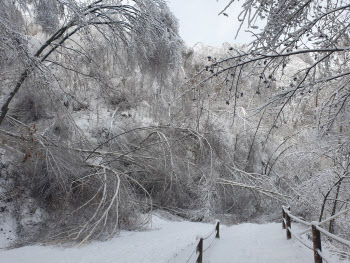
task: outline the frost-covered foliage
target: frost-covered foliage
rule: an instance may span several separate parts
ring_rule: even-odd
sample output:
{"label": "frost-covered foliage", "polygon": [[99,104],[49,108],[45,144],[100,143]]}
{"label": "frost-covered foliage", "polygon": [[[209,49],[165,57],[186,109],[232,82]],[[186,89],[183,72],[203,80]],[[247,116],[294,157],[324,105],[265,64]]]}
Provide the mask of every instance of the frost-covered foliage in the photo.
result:
{"label": "frost-covered foliage", "polygon": [[[2,75],[5,71],[8,77],[2,76],[1,81],[8,81],[15,74],[15,70],[11,70],[15,63],[15,62],[19,61],[18,66],[22,66],[26,65],[27,61],[26,52],[27,54],[27,40],[24,36],[22,30],[24,25],[24,21],[21,12],[13,5],[11,1],[4,1],[0,9],[0,59],[1,57],[0,64]],[[20,65],[24,63],[24,65]]]}
{"label": "frost-covered foliage", "polygon": [[55,33],[55,32],[58,28],[60,24],[59,22],[60,16],[60,15],[64,16],[64,4],[62,4],[58,1],[52,0],[39,0],[37,1],[33,1],[35,13],[35,24],[40,25],[44,33],[51,34]]}
{"label": "frost-covered foliage", "polygon": [[[149,10],[148,16],[152,19],[160,22],[166,27],[154,29],[151,23],[145,24],[142,20],[135,26],[135,30],[138,34],[134,34],[131,40],[130,47],[135,52],[129,53],[130,57],[128,57],[129,60],[139,62],[141,67],[141,71],[153,74],[158,80],[162,80],[164,81],[168,79],[168,72],[177,68],[181,59],[181,54],[179,51],[178,53],[180,41],[178,37],[178,24],[177,20],[170,11],[167,5],[163,2],[153,2],[151,1],[144,3],[144,9]],[[157,42],[149,41],[151,39],[157,39]]]}

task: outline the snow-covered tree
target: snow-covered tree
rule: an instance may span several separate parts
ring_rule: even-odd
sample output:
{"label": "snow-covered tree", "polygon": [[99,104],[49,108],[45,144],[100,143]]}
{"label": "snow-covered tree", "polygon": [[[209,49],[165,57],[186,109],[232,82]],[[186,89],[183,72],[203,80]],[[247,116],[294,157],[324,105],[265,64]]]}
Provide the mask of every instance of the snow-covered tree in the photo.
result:
{"label": "snow-covered tree", "polygon": [[[349,1],[304,0],[300,1],[292,0],[247,0],[242,2],[242,10],[238,18],[241,25],[240,30],[244,28],[252,33],[255,38],[245,50],[238,49],[233,46],[227,48],[227,56],[221,59],[212,59],[197,77],[207,80],[215,78],[223,79],[223,87],[230,91],[226,102],[233,105],[235,114],[238,103],[241,99],[237,94],[248,94],[250,101],[247,111],[254,117],[259,113],[265,115],[261,125],[256,125],[262,147],[261,155],[269,155],[263,159],[263,173],[269,176],[276,176],[276,183],[291,192],[291,196],[295,195],[295,201],[312,208],[312,214],[321,213],[320,218],[325,215],[325,209],[330,216],[349,203],[349,158],[350,136],[349,129],[350,65],[349,61],[350,49],[350,31],[349,27],[350,9]],[[220,14],[228,15],[234,1],[231,0]],[[248,80],[253,80],[249,86],[242,87],[241,83]],[[313,190],[309,191],[311,185]]]}
{"label": "snow-covered tree", "polygon": [[[81,76],[96,78],[93,74],[80,70],[73,69],[69,63],[79,58],[89,60],[95,71],[99,71],[98,54],[98,39],[102,39],[110,44],[112,55],[122,49],[128,50],[124,53],[136,60],[143,68],[147,68],[155,74],[159,74],[160,68],[163,73],[171,66],[177,64],[180,59],[179,50],[182,44],[177,35],[177,23],[163,0],[156,1],[142,0],[129,1],[115,0],[81,1],[64,1],[54,0],[44,1],[40,0],[36,1],[11,1],[5,0],[1,8],[1,18],[0,16],[2,39],[0,49],[4,57],[14,58],[19,55],[26,63],[18,61],[17,65],[22,68],[20,75],[11,78],[12,88],[8,87],[9,92],[3,100],[0,115],[0,126],[9,110],[9,105],[18,92],[29,77],[39,72],[50,71],[49,63],[67,69],[71,69]],[[31,36],[26,34],[25,27],[19,25],[23,16],[32,16],[31,26],[40,26],[46,37],[43,42],[35,43],[31,49],[28,45]],[[60,58],[65,57],[65,61],[57,60],[57,54]],[[8,60],[2,59],[3,63]],[[159,64],[157,68],[152,67]],[[26,18],[27,23],[30,18]],[[84,43],[85,47],[80,46]]]}
{"label": "snow-covered tree", "polygon": [[[29,239],[45,231],[45,239],[52,238],[85,242],[91,238],[107,237],[106,233],[112,234],[122,227],[142,226],[148,219],[144,216],[139,216],[139,212],[149,211],[150,201],[147,190],[132,173],[124,168],[131,165],[129,156],[133,151],[134,143],[145,140],[144,134],[136,134],[120,141],[116,134],[125,132],[130,127],[119,125],[113,128],[113,119],[118,111],[130,107],[128,99],[138,101],[138,97],[152,92],[146,91],[138,96],[134,92],[147,82],[147,89],[155,82],[163,83],[169,76],[168,72],[177,68],[181,61],[182,42],[178,35],[178,23],[163,0],[140,0],[131,1],[117,0],[76,1],[69,0],[3,0],[0,7],[0,84],[1,108],[0,119],[1,147],[1,163],[7,163],[0,179],[7,186],[4,194],[12,200],[12,194],[17,193],[15,215],[20,219],[30,204],[46,223],[39,228],[22,226],[24,221],[18,220],[20,237]],[[112,123],[105,130],[106,122],[100,122],[105,117],[99,110],[105,106],[113,107]],[[83,131],[76,123],[88,115],[97,120]],[[151,169],[152,165],[143,163],[143,159],[138,161],[135,170]],[[89,112],[78,116],[72,114],[83,110]],[[114,160],[107,164],[102,161],[107,157]],[[110,138],[113,142],[102,144]],[[107,148],[113,155],[107,154]]]}
{"label": "snow-covered tree", "polygon": [[[320,124],[320,128],[326,132],[333,128],[337,120],[340,120],[348,114],[348,102],[349,92],[347,88],[350,74],[348,61],[349,53],[349,24],[350,6],[348,1],[342,1],[306,0],[302,1],[290,0],[285,1],[263,0],[248,0],[243,3],[241,13],[238,18],[242,26],[247,26],[256,38],[250,45],[248,51],[236,53],[229,50],[226,58],[211,64],[214,73],[210,77],[250,65],[254,68],[254,74],[261,79],[254,87],[258,96],[264,90],[272,87],[274,82],[278,81],[287,73],[286,65],[295,58],[300,58],[306,63],[300,64],[296,72],[289,74],[289,78],[260,108],[270,105],[280,105],[279,111],[275,117],[274,124],[280,119],[286,106],[292,101],[315,100],[312,107],[318,110]],[[234,1],[230,1],[221,14],[227,10]],[[270,125],[272,130],[274,125]]]}

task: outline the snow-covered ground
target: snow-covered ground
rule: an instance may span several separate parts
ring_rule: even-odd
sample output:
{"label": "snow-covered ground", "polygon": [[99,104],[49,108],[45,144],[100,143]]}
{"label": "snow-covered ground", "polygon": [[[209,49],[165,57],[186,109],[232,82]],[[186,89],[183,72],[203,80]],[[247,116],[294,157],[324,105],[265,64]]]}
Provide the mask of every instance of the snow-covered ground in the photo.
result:
{"label": "snow-covered ground", "polygon": [[[195,262],[197,257],[195,250],[197,243],[196,236],[208,234],[213,228],[213,224],[186,222],[188,221],[171,221],[160,214],[154,214],[153,219],[153,227],[150,231],[131,232],[123,231],[120,236],[106,242],[95,242],[80,248],[66,248],[54,246],[30,246],[9,250],[0,250],[0,258],[2,263],[42,263],[46,262],[75,263],[141,263],[161,263],[165,262],[176,263]],[[248,263],[278,263],[282,262],[293,263],[302,263],[313,262],[313,253],[294,239],[287,241],[285,237],[285,233],[281,228],[281,224],[276,223],[260,224],[246,223],[229,227],[222,226],[220,239],[208,238],[204,243],[204,249],[208,248],[204,253],[204,262],[209,263],[233,262]]]}
{"label": "snow-covered ground", "polygon": [[121,232],[120,236],[105,242],[94,242],[88,245],[78,248],[66,248],[54,246],[30,246],[9,250],[4,250],[0,251],[0,263],[46,263],[57,263],[97,263],[124,263],[129,262],[146,263],[167,262],[188,246],[195,243],[197,234],[204,234],[214,226],[212,224],[196,223],[185,221],[170,221],[163,218],[159,214],[153,216],[152,229],[148,231],[125,231]]}

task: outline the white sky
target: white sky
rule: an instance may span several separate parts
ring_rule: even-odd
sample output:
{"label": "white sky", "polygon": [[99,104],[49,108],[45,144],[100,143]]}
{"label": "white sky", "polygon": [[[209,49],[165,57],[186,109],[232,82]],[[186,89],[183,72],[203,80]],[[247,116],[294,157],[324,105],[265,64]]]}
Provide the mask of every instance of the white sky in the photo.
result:
{"label": "white sky", "polygon": [[239,27],[239,23],[237,17],[241,10],[242,1],[239,2],[235,1],[233,5],[225,12],[230,16],[228,17],[222,15],[218,16],[218,14],[227,4],[230,0],[167,0],[170,9],[178,19],[180,24],[180,34],[184,41],[190,46],[192,46],[199,42],[209,45],[218,46],[225,42],[234,43],[241,43],[248,44],[252,39],[249,33],[244,32],[244,27],[240,32],[236,40],[235,37],[237,31]]}

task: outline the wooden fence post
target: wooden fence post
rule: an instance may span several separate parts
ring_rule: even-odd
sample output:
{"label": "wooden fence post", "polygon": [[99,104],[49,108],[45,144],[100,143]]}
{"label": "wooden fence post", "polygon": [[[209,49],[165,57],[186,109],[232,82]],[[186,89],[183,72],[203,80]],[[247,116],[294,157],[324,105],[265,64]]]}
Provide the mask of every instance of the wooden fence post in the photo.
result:
{"label": "wooden fence post", "polygon": [[220,229],[220,222],[217,222],[216,229],[216,238],[220,238],[219,227]]}
{"label": "wooden fence post", "polygon": [[[289,215],[287,214],[289,213],[285,213],[286,217],[286,230],[287,240],[291,239],[291,233],[289,229],[290,227],[291,229],[291,220]],[[290,211],[290,207],[286,208]]]}
{"label": "wooden fence post", "polygon": [[196,263],[203,263],[203,238],[200,238],[200,240],[197,246],[197,252],[199,252],[199,255],[197,259]]}
{"label": "wooden fence post", "polygon": [[283,206],[282,208],[282,229],[286,229],[285,221],[286,217],[285,215],[286,215]]}
{"label": "wooden fence post", "polygon": [[317,250],[318,250],[322,251],[321,244],[321,240],[320,233],[319,229],[318,231],[316,227],[312,222],[312,230],[313,242],[314,258],[314,262],[317,263],[321,263],[323,262],[322,257],[318,254]]}

